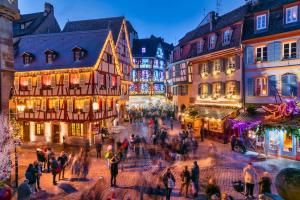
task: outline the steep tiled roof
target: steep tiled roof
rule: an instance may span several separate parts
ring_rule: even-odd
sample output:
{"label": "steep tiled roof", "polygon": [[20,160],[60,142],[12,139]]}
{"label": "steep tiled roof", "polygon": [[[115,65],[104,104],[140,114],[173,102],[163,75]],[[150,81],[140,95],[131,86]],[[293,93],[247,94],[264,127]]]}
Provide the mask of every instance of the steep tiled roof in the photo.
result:
{"label": "steep tiled roof", "polygon": [[[15,57],[15,69],[18,71],[29,71],[42,70],[61,69],[72,68],[85,67],[89,67],[93,66],[96,62],[102,49],[108,34],[108,30],[98,30],[94,31],[78,32],[63,33],[45,34],[26,36],[22,37],[19,42],[18,47],[19,45],[18,51]],[[81,47],[87,51],[87,55],[79,62],[74,62],[73,58],[73,54],[72,49],[76,46]],[[54,62],[51,64],[46,64],[45,59],[45,52],[48,48],[56,52],[58,55]],[[23,62],[22,53],[27,52],[34,56],[33,62],[28,66],[24,66]]]}
{"label": "steep tiled roof", "polygon": [[[48,16],[44,16],[44,12],[39,12],[37,13],[27,14],[21,15],[20,19],[14,22],[13,25],[13,33],[14,37],[19,37],[25,35],[29,35],[33,33],[44,21],[47,17]],[[31,24],[25,29],[21,29],[21,27],[20,27],[22,23],[26,23],[27,22],[31,22]]]}
{"label": "steep tiled roof", "polygon": [[[270,35],[272,35],[295,30],[300,29],[300,22],[293,24],[289,25],[285,25],[284,22],[284,18],[283,5],[291,3],[296,2],[295,0],[261,0],[261,3],[251,7],[251,9],[249,9],[249,15],[246,17],[244,25],[244,29],[243,40],[245,40],[262,37]],[[255,12],[266,11],[264,10],[269,10],[269,18],[268,27],[266,31],[262,31],[255,33],[254,16]]]}
{"label": "steep tiled roof", "polygon": [[[133,42],[133,46],[132,51],[133,57],[155,57],[157,52],[157,49],[159,45],[160,44],[165,52],[163,53],[167,56],[167,60],[170,53],[173,49],[173,45],[171,45],[163,41],[163,39],[159,37],[151,36],[150,38],[142,39],[134,39]],[[143,54],[141,50],[142,48],[146,48],[146,52],[144,53]]]}
{"label": "steep tiled roof", "polygon": [[[124,17],[110,17],[112,18],[107,18],[97,19],[87,20],[73,21],[67,22],[63,30],[63,32],[68,32],[83,31],[94,30],[109,29],[111,30],[113,35],[114,41],[116,41],[118,37]],[[136,33],[132,25],[128,20],[127,23],[127,27],[129,32],[133,32]]]}
{"label": "steep tiled roof", "polygon": [[210,23],[199,26],[193,30],[189,32],[179,41],[179,45],[183,44],[198,38],[202,36],[210,33],[215,32],[225,27],[233,24],[244,19],[245,15],[246,15],[248,6],[246,5],[244,5],[240,7],[217,18],[215,22],[214,23],[212,30],[210,30]]}

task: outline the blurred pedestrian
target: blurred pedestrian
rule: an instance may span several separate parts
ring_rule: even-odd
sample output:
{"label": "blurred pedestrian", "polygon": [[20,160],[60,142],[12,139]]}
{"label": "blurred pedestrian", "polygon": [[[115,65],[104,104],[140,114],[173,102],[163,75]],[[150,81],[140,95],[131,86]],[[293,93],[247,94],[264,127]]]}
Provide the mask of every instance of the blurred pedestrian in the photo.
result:
{"label": "blurred pedestrian", "polygon": [[29,180],[27,179],[25,179],[23,183],[19,185],[18,190],[18,195],[17,200],[30,200],[31,192],[32,194],[31,189],[29,185]]}
{"label": "blurred pedestrian", "polygon": [[36,161],[35,160],[34,165],[35,169],[37,173],[37,178],[36,176],[37,180],[36,183],[38,190],[41,190],[40,183],[40,179],[42,175],[42,166],[40,162]]}
{"label": "blurred pedestrian", "polygon": [[243,169],[244,182],[245,180],[246,188],[246,196],[252,198],[254,198],[253,193],[255,184],[255,180],[257,176],[256,170],[254,168],[251,162]]}
{"label": "blurred pedestrian", "polygon": [[185,197],[189,196],[188,195],[188,191],[191,179],[191,177],[190,173],[188,169],[188,166],[185,166],[185,167],[181,174],[181,182],[182,180],[180,191],[180,195],[181,195],[183,190],[185,190]]}
{"label": "blurred pedestrian", "polygon": [[31,189],[31,192],[34,193],[36,192],[36,188],[35,185],[36,187],[37,175],[37,171],[33,164],[29,164],[29,165],[26,171],[25,176],[28,181],[28,183]]}
{"label": "blurred pedestrian", "polygon": [[59,176],[59,180],[61,180],[61,178],[64,179],[64,175],[66,166],[68,161],[68,157],[66,153],[63,150],[57,160],[59,164],[60,168]]}
{"label": "blurred pedestrian", "polygon": [[171,198],[172,190],[174,189],[176,181],[175,182],[175,178],[170,169],[171,168],[168,168],[166,173],[164,174],[163,178],[163,182],[165,186],[166,190],[166,200],[170,200]]}
{"label": "blurred pedestrian", "polygon": [[208,200],[219,199],[221,196],[221,192],[219,187],[216,183],[215,179],[211,178],[211,180],[210,178],[208,184],[206,188],[206,193]]}
{"label": "blurred pedestrian", "polygon": [[271,194],[271,188],[272,182],[270,174],[268,172],[264,172],[262,176],[259,181],[259,194],[265,194],[267,193]]}
{"label": "blurred pedestrian", "polygon": [[116,180],[117,182],[118,169],[118,165],[119,161],[117,155],[114,155],[112,159],[110,161],[110,165],[111,181],[111,187],[117,187]]}
{"label": "blurred pedestrian", "polygon": [[198,197],[199,187],[199,176],[200,172],[199,167],[196,160],[195,162],[194,160],[194,163],[193,167],[191,171],[191,178],[193,185],[193,195],[194,197]]}
{"label": "blurred pedestrian", "polygon": [[60,167],[54,155],[53,155],[51,159],[51,165],[53,180],[53,185],[57,185],[56,177],[58,173],[59,174],[61,170],[60,171]]}
{"label": "blurred pedestrian", "polygon": [[102,143],[101,142],[97,142],[96,145],[96,156],[97,158],[101,158],[102,147]]}

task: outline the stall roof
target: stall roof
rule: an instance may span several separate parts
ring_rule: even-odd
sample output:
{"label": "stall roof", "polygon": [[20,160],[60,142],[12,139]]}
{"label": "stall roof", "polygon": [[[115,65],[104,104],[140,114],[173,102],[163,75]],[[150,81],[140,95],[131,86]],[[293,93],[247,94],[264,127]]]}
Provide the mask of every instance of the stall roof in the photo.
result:
{"label": "stall roof", "polygon": [[264,115],[260,113],[254,114],[255,115],[251,114],[250,114],[246,112],[242,113],[241,113],[233,120],[247,122],[259,121],[263,121],[264,119]]}
{"label": "stall roof", "polygon": [[237,111],[236,109],[218,108],[214,108],[206,107],[196,106],[198,107],[194,107],[198,110],[200,118],[201,117],[213,118],[218,119],[223,119],[227,117]]}

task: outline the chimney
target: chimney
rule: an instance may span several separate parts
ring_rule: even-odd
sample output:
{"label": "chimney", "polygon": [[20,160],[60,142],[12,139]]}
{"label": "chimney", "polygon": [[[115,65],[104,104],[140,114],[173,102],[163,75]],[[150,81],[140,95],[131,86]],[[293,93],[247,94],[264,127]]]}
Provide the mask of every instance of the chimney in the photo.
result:
{"label": "chimney", "polygon": [[50,14],[51,12],[53,15],[54,9],[54,8],[52,4],[45,2],[44,7],[44,16],[46,16]]}
{"label": "chimney", "polygon": [[212,31],[216,22],[217,17],[217,13],[215,11],[211,11],[209,15],[210,15],[209,18],[210,27],[210,31]]}

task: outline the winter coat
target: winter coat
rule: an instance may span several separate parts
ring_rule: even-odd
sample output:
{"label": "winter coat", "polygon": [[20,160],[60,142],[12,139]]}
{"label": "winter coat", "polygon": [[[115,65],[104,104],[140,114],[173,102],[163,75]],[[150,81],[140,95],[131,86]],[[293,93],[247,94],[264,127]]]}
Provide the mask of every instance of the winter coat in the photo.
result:
{"label": "winter coat", "polygon": [[26,171],[25,176],[27,180],[28,178],[29,184],[35,184],[37,179],[38,172],[36,168],[32,165],[29,165],[29,166]]}
{"label": "winter coat", "polygon": [[65,154],[63,155],[59,157],[58,157],[57,161],[59,162],[61,167],[64,167],[68,160],[68,158]]}
{"label": "winter coat", "polygon": [[55,174],[58,173],[59,165],[56,159],[52,159],[51,164],[52,173],[54,174],[55,172]]}
{"label": "winter coat", "polygon": [[28,183],[24,182],[18,187],[18,195],[17,200],[29,200],[30,198],[31,192],[30,185],[29,187]]}
{"label": "winter coat", "polygon": [[245,183],[254,184],[256,175],[256,171],[255,170],[253,167],[251,168],[247,166],[248,167],[245,167],[243,171],[244,179]]}
{"label": "winter coat", "polygon": [[111,166],[110,165],[110,170],[112,175],[117,175],[118,173],[118,161],[117,160],[113,158],[110,162]]}
{"label": "winter coat", "polygon": [[198,165],[194,165],[192,169],[192,173],[191,178],[193,182],[195,182],[199,180],[199,172],[200,174],[199,170],[199,166]]}
{"label": "winter coat", "polygon": [[187,183],[189,183],[191,179],[191,176],[189,171],[188,170],[184,170],[181,175],[182,181],[182,182]]}
{"label": "winter coat", "polygon": [[211,200],[211,196],[214,195],[218,195],[220,198],[221,194],[220,189],[217,185],[209,184],[208,183],[206,190],[206,194],[209,200],[210,198]]}
{"label": "winter coat", "polygon": [[272,183],[271,178],[264,176],[266,177],[261,177],[260,181],[259,182],[259,194],[271,193],[271,187]]}
{"label": "winter coat", "polygon": [[168,181],[169,178],[173,180],[171,181],[173,181],[175,185],[175,178],[173,174],[171,173],[167,173],[165,174],[164,174],[163,178],[163,182],[166,188],[170,187],[169,186],[169,179]]}

